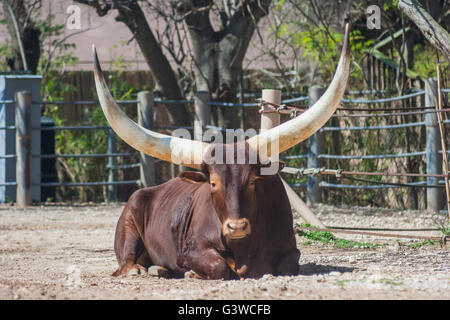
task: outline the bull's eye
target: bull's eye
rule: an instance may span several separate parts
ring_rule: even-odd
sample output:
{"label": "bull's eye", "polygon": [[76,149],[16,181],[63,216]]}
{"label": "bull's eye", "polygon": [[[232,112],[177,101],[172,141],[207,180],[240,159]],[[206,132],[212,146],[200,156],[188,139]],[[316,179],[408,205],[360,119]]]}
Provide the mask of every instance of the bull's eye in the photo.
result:
{"label": "bull's eye", "polygon": [[211,187],[214,188],[216,187],[216,184],[213,182],[211,182]]}

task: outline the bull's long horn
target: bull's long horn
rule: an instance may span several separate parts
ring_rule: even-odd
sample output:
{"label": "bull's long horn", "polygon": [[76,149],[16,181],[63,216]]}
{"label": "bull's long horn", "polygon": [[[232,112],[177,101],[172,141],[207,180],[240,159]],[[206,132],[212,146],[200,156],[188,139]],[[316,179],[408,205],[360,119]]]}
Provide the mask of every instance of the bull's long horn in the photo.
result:
{"label": "bull's long horn", "polygon": [[103,111],[107,120],[112,128],[124,141],[135,149],[148,155],[167,161],[172,162],[193,168],[199,169],[203,153],[208,144],[198,141],[170,136],[151,131],[140,126],[128,117],[118,106],[114,100],[108,88],[101,69],[95,47],[93,45],[94,59],[94,72],[97,94]]}
{"label": "bull's long horn", "polygon": [[[339,105],[345,91],[349,73],[350,61],[349,30],[348,22],[345,27],[345,38],[339,62],[334,76],[331,83],[328,88],[318,101],[310,108],[299,116],[278,126],[260,134],[248,139],[249,145],[255,150],[259,151],[263,148],[267,151],[267,155],[272,157],[271,150],[276,150],[280,153],[292,147],[308,138],[317,131],[328,121]],[[278,143],[278,149],[272,147],[273,143]]]}

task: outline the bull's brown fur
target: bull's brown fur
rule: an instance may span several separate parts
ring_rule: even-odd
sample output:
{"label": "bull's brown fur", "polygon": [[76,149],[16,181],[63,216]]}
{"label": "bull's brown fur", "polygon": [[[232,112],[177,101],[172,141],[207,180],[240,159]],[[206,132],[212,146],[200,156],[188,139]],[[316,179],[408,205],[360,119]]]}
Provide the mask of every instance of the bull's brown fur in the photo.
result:
{"label": "bull's brown fur", "polygon": [[[142,269],[155,265],[167,268],[172,276],[181,277],[186,272],[191,270],[201,277],[207,279],[230,279],[240,277],[258,278],[265,274],[284,275],[297,275],[300,252],[296,247],[291,209],[284,187],[278,174],[270,176],[259,176],[259,165],[249,164],[204,164],[201,172],[182,173],[180,177],[171,180],[161,185],[136,191],[129,200],[118,222],[115,238],[115,251],[119,266],[114,275],[126,274],[133,268]],[[237,240],[223,236],[223,223],[228,219],[248,219],[252,231],[243,238]],[[212,188],[209,177],[214,177],[216,186]],[[236,148],[236,145],[221,145],[225,148],[232,147]]]}

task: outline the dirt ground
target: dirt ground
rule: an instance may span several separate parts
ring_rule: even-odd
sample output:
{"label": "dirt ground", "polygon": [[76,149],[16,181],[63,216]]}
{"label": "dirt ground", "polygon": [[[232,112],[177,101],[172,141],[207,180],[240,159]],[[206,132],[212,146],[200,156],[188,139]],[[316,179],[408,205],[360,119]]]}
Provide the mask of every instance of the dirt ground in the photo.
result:
{"label": "dirt ground", "polygon": [[[110,275],[116,268],[113,241],[115,226],[124,204],[108,205],[93,205],[73,206],[38,206],[22,209],[7,205],[0,205],[0,299],[319,299],[450,299],[450,262],[449,245],[442,247],[438,244],[410,245],[421,241],[414,240],[335,234],[340,238],[382,244],[378,249],[341,249],[329,244],[309,243],[304,237],[298,237],[298,246],[301,252],[299,276],[277,277],[269,275],[257,280],[213,281],[190,279],[160,279],[146,274],[115,278]],[[358,226],[400,228],[436,228],[443,216],[437,217],[423,211],[401,211],[356,207],[335,207],[322,205],[313,209],[326,225],[354,227]],[[423,232],[423,234],[440,236],[440,232]],[[295,222],[304,222],[296,217]]]}

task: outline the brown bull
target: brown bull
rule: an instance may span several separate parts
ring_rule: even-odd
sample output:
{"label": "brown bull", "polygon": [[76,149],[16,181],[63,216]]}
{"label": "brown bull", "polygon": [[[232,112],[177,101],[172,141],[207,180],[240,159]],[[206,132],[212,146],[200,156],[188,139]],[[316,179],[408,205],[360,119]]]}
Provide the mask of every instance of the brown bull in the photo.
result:
{"label": "brown bull", "polygon": [[[95,50],[94,55],[96,88],[102,108],[110,125],[120,137],[137,150],[158,158],[194,168],[199,172],[182,172],[180,176],[161,185],[136,191],[131,197],[123,211],[116,228],[115,250],[119,268],[113,275],[122,275],[154,265],[167,269],[172,276],[178,277],[191,270],[195,276],[208,279],[228,279],[238,277],[260,277],[265,274],[284,275],[297,275],[300,252],[296,247],[289,201],[278,172],[263,175],[263,169],[270,165],[278,165],[277,161],[270,161],[279,154],[273,154],[271,146],[278,144],[277,152],[282,152],[304,140],[322,127],[335,111],[344,93],[349,72],[349,29],[347,24],[344,44],[336,73],[329,87],[316,104],[298,117],[240,143],[230,144],[209,144],[164,135],[144,129],[128,118],[119,108],[110,94],[102,74]],[[220,151],[223,156],[231,151],[234,156],[232,163],[221,161],[209,161]],[[250,155],[255,149],[258,153],[257,162],[250,161]],[[235,157],[242,150],[246,160],[240,163]],[[261,156],[260,150],[267,150],[266,156]]]}
{"label": "brown bull", "polygon": [[[120,266],[115,275],[126,274],[132,269],[157,265],[168,269],[173,276],[181,276],[191,269],[202,278],[211,279],[228,279],[236,277],[260,277],[266,273],[285,275],[297,274],[300,253],[297,249],[293,230],[291,208],[279,175],[259,175],[260,165],[203,164],[202,172],[182,172],[179,177],[159,186],[139,190],[132,195],[121,216],[116,230],[115,251]],[[216,149],[234,146],[216,145]]]}

